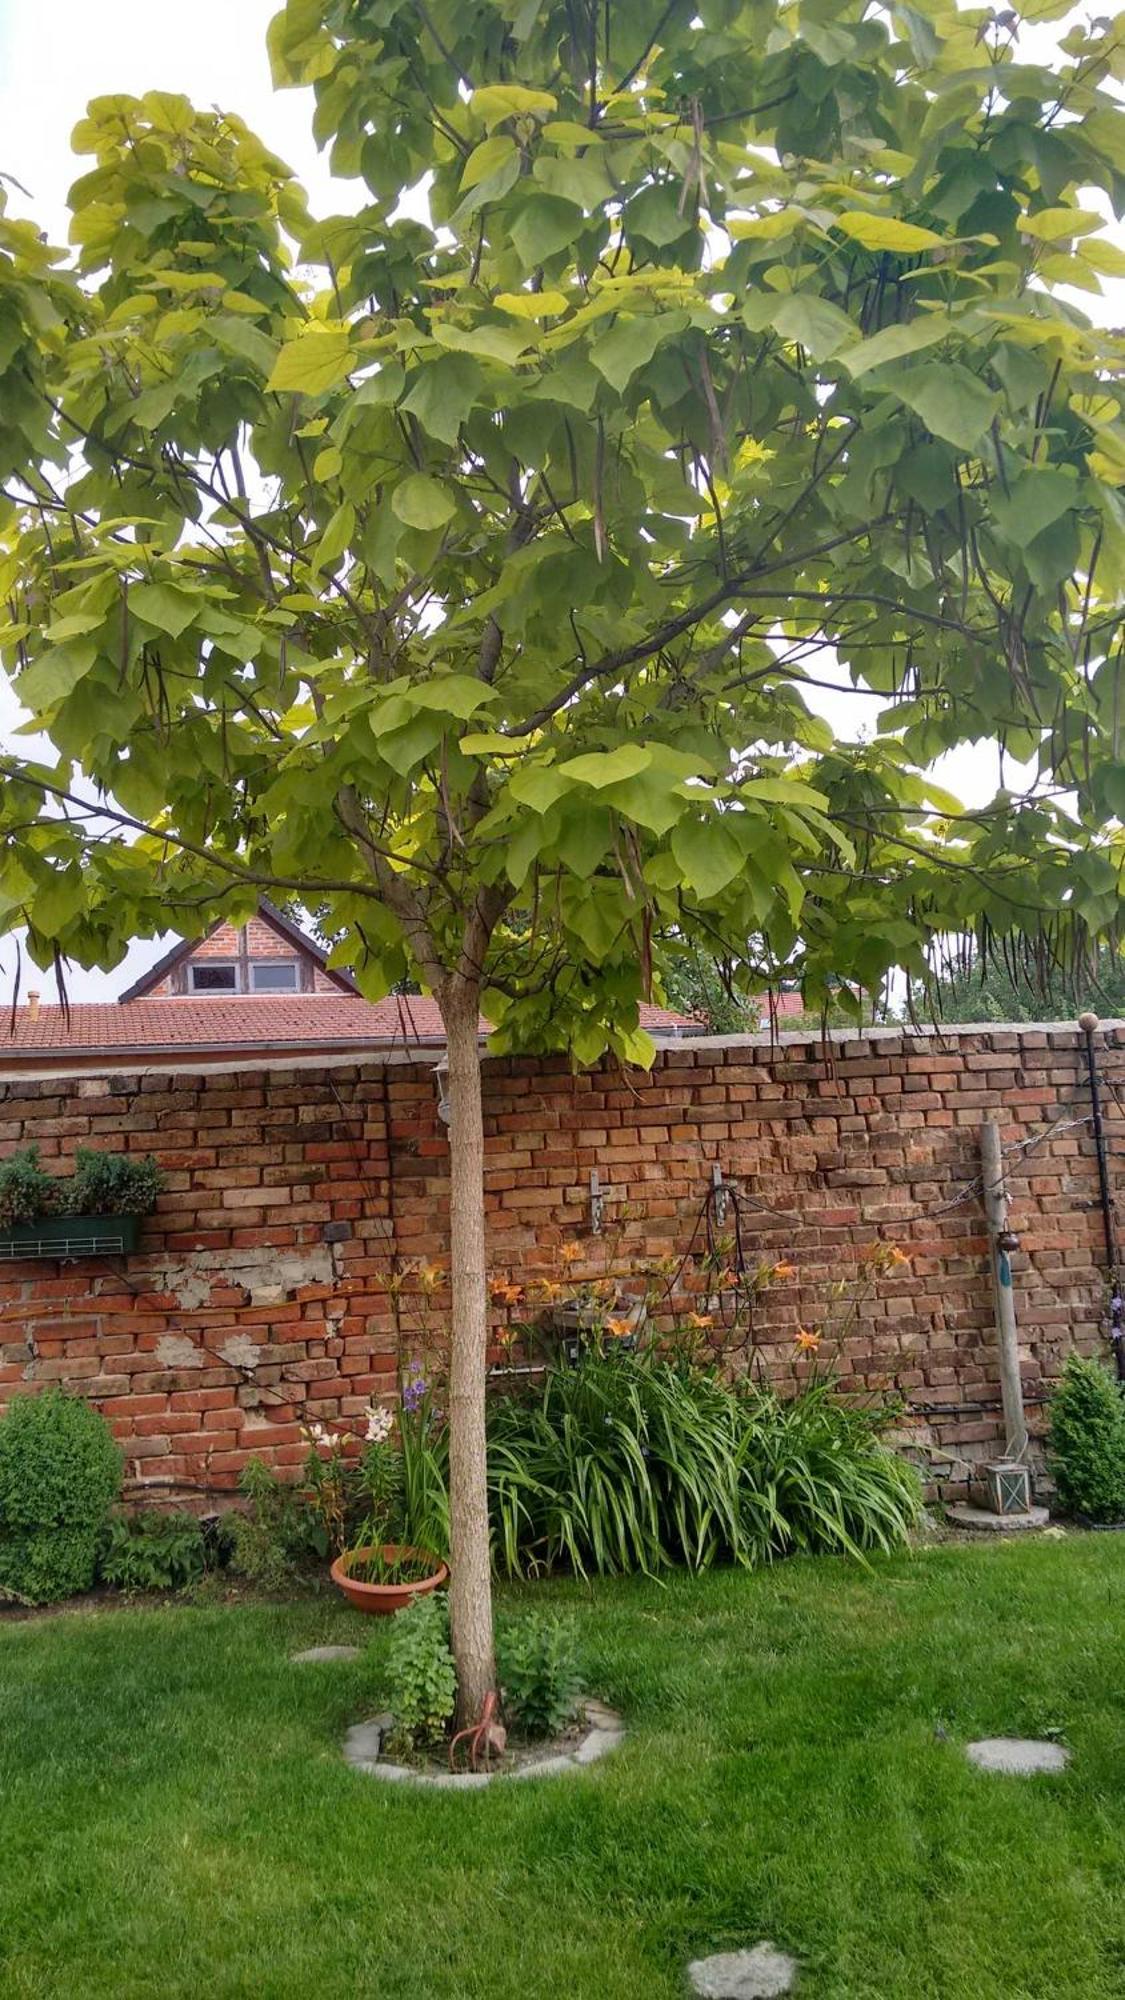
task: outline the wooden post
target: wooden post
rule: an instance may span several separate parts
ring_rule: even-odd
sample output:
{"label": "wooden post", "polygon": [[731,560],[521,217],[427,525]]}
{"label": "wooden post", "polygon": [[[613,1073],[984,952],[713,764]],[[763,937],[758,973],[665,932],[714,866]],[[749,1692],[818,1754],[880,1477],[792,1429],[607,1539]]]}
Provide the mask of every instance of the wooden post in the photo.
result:
{"label": "wooden post", "polygon": [[998,1124],[991,1120],[984,1123],[981,1134],[984,1206],[988,1224],[994,1287],[1002,1401],[1006,1434],[1006,1456],[1011,1459],[1021,1458],[1028,1441],[1024,1412],[1010,1256],[1005,1241],[1008,1231],[1008,1205]]}

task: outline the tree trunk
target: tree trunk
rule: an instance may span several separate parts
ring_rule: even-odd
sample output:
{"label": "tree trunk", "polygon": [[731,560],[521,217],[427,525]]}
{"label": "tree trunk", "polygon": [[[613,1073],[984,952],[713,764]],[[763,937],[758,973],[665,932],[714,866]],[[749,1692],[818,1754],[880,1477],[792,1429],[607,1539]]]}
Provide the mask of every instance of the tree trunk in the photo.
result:
{"label": "tree trunk", "polygon": [[451,1545],[450,1634],[458,1677],[458,1728],[478,1721],[486,1695],[495,1685],[486,1462],[485,1415],[488,1325],[484,1209],[484,1160],[478,994],[475,986],[459,979],[445,993],[442,1007],[448,1046],[450,1122],[450,1231],[452,1310],[449,1412]]}

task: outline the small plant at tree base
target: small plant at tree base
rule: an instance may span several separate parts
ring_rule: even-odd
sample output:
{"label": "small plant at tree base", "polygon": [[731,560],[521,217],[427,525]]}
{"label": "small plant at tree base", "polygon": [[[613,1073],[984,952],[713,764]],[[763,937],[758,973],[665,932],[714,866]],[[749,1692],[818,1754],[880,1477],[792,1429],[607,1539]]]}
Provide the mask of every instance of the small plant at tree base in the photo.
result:
{"label": "small plant at tree base", "polygon": [[318,1521],[296,1491],[256,1458],[251,1458],[240,1477],[239,1489],[248,1502],[248,1510],[231,1516],[232,1555],[231,1566],[235,1572],[269,1590],[283,1590],[303,1567],[320,1553]]}
{"label": "small plant at tree base", "polygon": [[15,1396],[0,1422],[0,1595],[31,1603],[53,1602],[93,1586],[98,1552],[106,1516],[121,1486],[122,1456],[103,1417],[90,1404],[51,1388],[40,1394]]}
{"label": "small plant at tree base", "polygon": [[441,1742],[456,1705],[457,1685],[452,1652],[449,1645],[448,1610],[445,1595],[436,1593],[418,1598],[394,1617],[386,1669],[395,1727],[390,1739],[391,1747],[403,1752],[423,1748]]}
{"label": "small plant at tree base", "polygon": [[1125,1400],[1120,1387],[1102,1363],[1072,1353],[1050,1407],[1049,1460],[1063,1509],[1101,1524],[1125,1520]]}
{"label": "small plant at tree base", "polygon": [[531,1613],[502,1627],[499,1636],[499,1663],[504,1702],[510,1717],[522,1734],[533,1739],[557,1735],[573,1717],[583,1689],[574,1628],[569,1622],[554,1616]]}
{"label": "small plant at tree base", "polygon": [[150,1508],[131,1515],[116,1515],[109,1523],[100,1568],[103,1580],[120,1589],[130,1591],[182,1590],[200,1578],[206,1566],[205,1539],[199,1519],[185,1511],[164,1511]]}
{"label": "small plant at tree base", "polygon": [[139,1158],[129,1155],[78,1148],[75,1155],[75,1174],[65,1189],[63,1198],[70,1213],[102,1215],[150,1214],[164,1185],[163,1177],[152,1154]]}
{"label": "small plant at tree base", "polygon": [[57,1213],[60,1207],[59,1181],[46,1174],[39,1165],[38,1146],[30,1145],[17,1151],[0,1164],[0,1229],[4,1230],[21,1225],[33,1223],[50,1214]]}

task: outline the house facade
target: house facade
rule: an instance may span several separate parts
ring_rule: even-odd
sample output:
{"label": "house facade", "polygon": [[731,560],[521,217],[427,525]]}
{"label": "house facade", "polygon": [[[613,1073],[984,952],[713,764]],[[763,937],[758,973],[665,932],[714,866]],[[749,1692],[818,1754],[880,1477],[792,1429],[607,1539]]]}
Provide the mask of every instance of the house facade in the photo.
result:
{"label": "house facade", "polygon": [[227,999],[305,994],[356,994],[355,982],[349,972],[328,968],[324,951],[275,905],[262,898],[255,918],[240,926],[220,921],[198,940],[182,940],[118,998],[125,1006],[142,999],[201,998]]}

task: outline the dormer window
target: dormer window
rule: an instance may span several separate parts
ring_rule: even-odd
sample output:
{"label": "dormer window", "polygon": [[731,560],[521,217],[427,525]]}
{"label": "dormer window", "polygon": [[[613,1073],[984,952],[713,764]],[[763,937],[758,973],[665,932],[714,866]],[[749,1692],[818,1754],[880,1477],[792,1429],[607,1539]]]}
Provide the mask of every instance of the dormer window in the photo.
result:
{"label": "dormer window", "polygon": [[275,962],[251,960],[249,964],[250,990],[257,993],[288,993],[298,991],[298,967],[295,961]]}
{"label": "dormer window", "polygon": [[201,961],[188,964],[187,971],[189,992],[201,995],[227,995],[237,993],[239,989],[237,964],[218,961]]}

